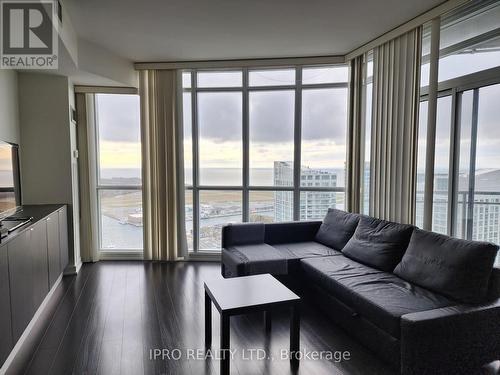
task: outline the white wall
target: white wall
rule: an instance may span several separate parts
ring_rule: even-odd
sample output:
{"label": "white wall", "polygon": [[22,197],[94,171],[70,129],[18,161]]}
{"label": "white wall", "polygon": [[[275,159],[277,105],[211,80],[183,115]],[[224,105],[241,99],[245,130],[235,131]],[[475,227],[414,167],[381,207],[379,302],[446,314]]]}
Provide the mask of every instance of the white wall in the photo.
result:
{"label": "white wall", "polygon": [[78,189],[76,176],[72,175],[72,164],[76,163],[71,150],[71,107],[74,107],[74,93],[73,86],[68,77],[36,73],[23,73],[18,75],[20,136],[23,141],[20,149],[23,204],[67,204],[69,209],[68,213],[70,246],[70,265],[65,272],[70,273],[76,272],[80,263],[78,207],[74,205],[78,200]]}
{"label": "white wall", "polygon": [[19,114],[18,101],[18,72],[11,70],[5,70],[1,69],[0,72],[0,140],[20,144]]}
{"label": "white wall", "polygon": [[97,44],[88,41],[83,39],[78,39],[78,66],[80,70],[115,81],[121,86],[138,87],[138,73],[134,68],[133,62],[115,54]]}
{"label": "white wall", "polygon": [[72,204],[71,162],[69,112],[69,82],[67,77],[34,73],[19,73],[19,102],[22,146],[20,151],[21,155],[22,191],[24,204],[49,204],[53,203]]}

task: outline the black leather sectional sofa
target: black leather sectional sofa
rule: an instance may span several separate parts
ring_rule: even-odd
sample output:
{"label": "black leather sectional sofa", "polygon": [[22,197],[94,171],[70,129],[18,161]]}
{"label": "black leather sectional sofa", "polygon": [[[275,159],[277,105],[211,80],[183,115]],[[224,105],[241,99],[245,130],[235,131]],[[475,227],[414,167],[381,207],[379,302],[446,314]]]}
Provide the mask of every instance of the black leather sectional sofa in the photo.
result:
{"label": "black leather sectional sofa", "polygon": [[316,303],[336,322],[382,358],[400,370],[402,374],[467,374],[482,373],[482,365],[500,358],[500,269],[492,267],[499,247],[489,243],[462,240],[419,229],[413,226],[380,220],[331,208],[323,221],[262,224],[252,223],[228,225],[222,229],[222,276],[233,277],[264,273],[273,274],[302,295],[305,301]]}

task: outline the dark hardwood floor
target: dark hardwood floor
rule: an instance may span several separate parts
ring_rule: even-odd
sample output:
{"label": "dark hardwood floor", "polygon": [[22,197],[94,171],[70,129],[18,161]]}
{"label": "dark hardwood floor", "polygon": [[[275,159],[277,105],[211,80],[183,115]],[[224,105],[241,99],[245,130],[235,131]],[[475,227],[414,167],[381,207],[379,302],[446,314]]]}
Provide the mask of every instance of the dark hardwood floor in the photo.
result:
{"label": "dark hardwood floor", "polygon": [[[104,262],[84,265],[78,276],[65,278],[56,294],[58,299],[51,318],[36,350],[22,355],[25,362],[18,365],[19,373],[32,374],[176,374],[219,374],[219,363],[217,359],[192,359],[204,354],[204,279],[221,277],[218,264],[201,262],[179,263]],[[393,374],[392,370],[386,366],[313,307],[304,306],[302,310],[301,329],[301,351],[350,351],[350,359],[342,361],[302,359],[297,371],[292,369],[288,360],[280,360],[280,351],[289,346],[289,318],[287,310],[273,316],[271,333],[265,334],[262,314],[231,317],[231,348],[237,351],[231,365],[231,374],[271,374],[275,375],[298,374]],[[183,356],[177,360],[150,359],[153,349],[179,349]],[[219,349],[219,315],[214,307],[212,348]],[[272,359],[249,361],[250,352],[244,349],[263,349]],[[175,351],[170,354],[176,356],[180,353]]]}

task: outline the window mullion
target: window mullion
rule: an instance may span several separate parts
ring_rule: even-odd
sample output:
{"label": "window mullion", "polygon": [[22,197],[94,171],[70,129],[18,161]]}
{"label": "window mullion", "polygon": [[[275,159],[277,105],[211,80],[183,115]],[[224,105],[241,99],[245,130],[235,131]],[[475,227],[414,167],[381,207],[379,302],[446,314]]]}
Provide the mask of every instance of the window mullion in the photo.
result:
{"label": "window mullion", "polygon": [[478,125],[478,115],[479,89],[474,89],[473,94],[472,116],[471,133],[470,160],[469,170],[468,193],[468,201],[467,224],[467,234],[466,239],[472,240],[473,230],[474,199],[475,183],[476,161],[477,135]]}
{"label": "window mullion", "polygon": [[293,198],[293,220],[300,220],[300,195],[301,161],[301,142],[302,98],[302,69],[299,65],[296,69],[295,105],[294,132],[294,174],[293,183],[294,187]]}
{"label": "window mullion", "polygon": [[451,176],[448,188],[448,204],[447,221],[448,227],[447,231],[449,235],[455,235],[456,221],[456,216],[458,183],[458,176],[460,131],[460,123],[458,111],[460,107],[460,96],[455,88],[452,91],[452,109],[451,116],[450,139],[449,175]]}
{"label": "window mullion", "polygon": [[242,218],[243,222],[249,222],[249,189],[248,191],[249,183],[249,140],[249,102],[248,79],[248,69],[244,67],[242,74],[243,74],[242,113],[242,125],[243,127],[242,131],[243,153],[243,171],[242,175],[243,179],[242,204],[243,213]]}
{"label": "window mullion", "polygon": [[193,251],[196,252],[199,250],[199,176],[199,162],[198,145],[199,141],[198,120],[197,95],[197,71],[193,70],[191,73],[191,99],[192,107],[191,105],[192,114],[191,112],[192,122],[192,161],[193,165],[192,170],[192,178],[193,186],[192,191],[193,213],[193,221],[192,225],[193,231]]}
{"label": "window mullion", "polygon": [[[360,117],[361,127],[360,138],[361,136],[360,144],[361,146],[359,151],[360,155],[360,160],[363,162],[359,172],[359,192],[356,192],[359,201],[358,212],[363,213],[370,207],[365,207],[365,202],[364,197],[366,193],[365,188],[365,182],[366,178],[365,176],[366,152],[366,148],[367,138],[366,140],[367,126],[366,118],[367,112],[367,88],[369,84],[367,75],[368,73],[367,69],[368,61],[368,53],[363,54],[362,73],[362,79],[361,102],[361,110]],[[344,196],[344,201],[346,201],[346,193]],[[351,78],[354,73],[351,71]]]}

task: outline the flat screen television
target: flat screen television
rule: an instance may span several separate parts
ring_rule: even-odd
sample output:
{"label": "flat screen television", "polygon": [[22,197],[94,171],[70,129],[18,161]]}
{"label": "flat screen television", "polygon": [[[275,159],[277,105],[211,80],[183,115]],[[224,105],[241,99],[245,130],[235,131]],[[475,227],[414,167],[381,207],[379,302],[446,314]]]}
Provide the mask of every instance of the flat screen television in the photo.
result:
{"label": "flat screen television", "polygon": [[21,204],[20,168],[19,167],[19,146],[8,142],[0,141],[0,219],[15,213],[17,209]]}

